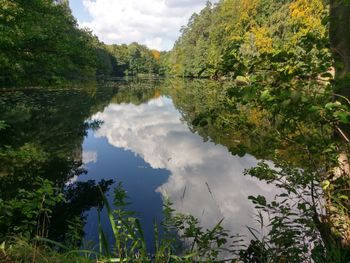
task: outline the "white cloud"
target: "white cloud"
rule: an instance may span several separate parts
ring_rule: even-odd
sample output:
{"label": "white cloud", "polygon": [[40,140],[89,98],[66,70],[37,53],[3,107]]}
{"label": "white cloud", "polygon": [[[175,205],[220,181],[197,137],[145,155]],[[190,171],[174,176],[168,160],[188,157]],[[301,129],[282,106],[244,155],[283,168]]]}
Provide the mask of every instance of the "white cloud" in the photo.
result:
{"label": "white cloud", "polygon": [[95,151],[83,151],[82,157],[83,161],[83,164],[86,165],[90,163],[96,163],[97,161],[97,152]]}
{"label": "white cloud", "polygon": [[[176,210],[199,217],[203,226],[207,228],[212,227],[224,217],[224,227],[235,233],[247,233],[246,225],[253,225],[254,208],[247,197],[251,195],[262,195],[272,198],[275,192],[273,186],[243,175],[244,169],[257,165],[257,160],[253,157],[248,155],[242,158],[232,156],[225,147],[211,142],[204,142],[199,135],[191,133],[186,125],[181,122],[179,113],[168,98],[161,97],[138,106],[130,104],[111,104],[102,113],[98,113],[93,117],[104,122],[100,129],[94,135],[98,137],[105,137],[111,145],[129,150],[142,157],[154,169],[160,168],[169,170],[171,174],[167,182],[158,189],[160,193],[169,197],[173,203]],[[186,191],[184,198],[182,198],[185,187]]]}
{"label": "white cloud", "polygon": [[181,26],[185,25],[193,12],[198,12],[204,7],[206,0],[83,0],[83,4],[93,19],[90,22],[80,21],[81,27],[89,27],[103,41],[108,44],[117,43],[130,43],[135,41],[153,48],[161,50],[166,50],[171,49],[174,42],[178,37]]}

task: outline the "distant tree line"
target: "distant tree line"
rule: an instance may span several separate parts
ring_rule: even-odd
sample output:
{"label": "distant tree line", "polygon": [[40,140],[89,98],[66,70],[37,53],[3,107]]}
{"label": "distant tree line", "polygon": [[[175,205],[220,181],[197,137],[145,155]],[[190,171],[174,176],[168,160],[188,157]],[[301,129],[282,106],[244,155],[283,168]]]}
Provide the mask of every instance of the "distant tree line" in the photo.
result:
{"label": "distant tree line", "polygon": [[115,44],[111,45],[104,45],[104,50],[108,52],[109,58],[106,57],[107,61],[104,63],[110,63],[109,68],[112,75],[117,76],[129,75],[133,76],[141,74],[149,74],[156,75],[165,73],[161,65],[161,54],[163,53],[153,49],[150,49],[144,45],[134,42],[128,45],[124,44],[120,45]]}
{"label": "distant tree line", "polygon": [[125,74],[132,75],[143,73],[158,74],[160,69],[159,64],[160,55],[158,51],[150,50],[144,46],[135,43],[120,46],[116,45],[108,46],[102,43],[88,30],[79,28],[76,20],[73,16],[69,7],[67,1],[42,0],[0,0],[0,86],[54,84],[72,80],[93,78],[97,76],[107,77],[114,75],[120,76]]}

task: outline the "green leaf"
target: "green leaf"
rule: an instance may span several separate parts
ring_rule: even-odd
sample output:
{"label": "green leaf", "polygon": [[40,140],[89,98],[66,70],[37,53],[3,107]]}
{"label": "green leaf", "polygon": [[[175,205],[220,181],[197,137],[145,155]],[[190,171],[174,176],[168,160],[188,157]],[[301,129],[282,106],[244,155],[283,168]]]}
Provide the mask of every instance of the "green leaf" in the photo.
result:
{"label": "green leaf", "polygon": [[349,123],[349,116],[350,114],[347,112],[341,111],[337,111],[334,114],[333,113],[334,117],[338,118],[340,122],[347,124]]}
{"label": "green leaf", "polygon": [[325,109],[330,110],[331,110],[335,107],[337,107],[341,106],[341,103],[337,101],[335,102],[330,102],[325,105]]}
{"label": "green leaf", "polygon": [[272,101],[274,99],[273,96],[272,97],[269,90],[264,90],[261,94],[260,99],[264,101]]}
{"label": "green leaf", "polygon": [[197,256],[198,254],[198,252],[194,252],[192,253],[187,255],[182,258],[186,259],[190,259]]}
{"label": "green leaf", "polygon": [[330,181],[328,180],[326,180],[322,182],[321,185],[322,189],[324,190],[328,189],[330,185]]}
{"label": "green leaf", "polygon": [[0,246],[0,251],[5,251],[5,242],[2,242]]}
{"label": "green leaf", "polygon": [[340,199],[347,200],[349,200],[349,197],[345,195],[341,195],[337,197]]}

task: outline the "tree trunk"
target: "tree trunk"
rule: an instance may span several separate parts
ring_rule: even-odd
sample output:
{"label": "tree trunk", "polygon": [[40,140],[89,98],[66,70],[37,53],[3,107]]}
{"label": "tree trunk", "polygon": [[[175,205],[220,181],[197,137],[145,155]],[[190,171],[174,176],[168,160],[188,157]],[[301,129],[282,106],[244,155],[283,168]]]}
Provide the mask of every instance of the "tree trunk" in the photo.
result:
{"label": "tree trunk", "polygon": [[330,0],[330,44],[334,59],[335,59],[335,93],[343,95],[350,99],[350,1],[344,0]]}
{"label": "tree trunk", "polygon": [[[350,0],[330,0],[330,27],[329,29],[330,45],[334,60],[335,75],[334,80],[334,88],[333,86],[334,93],[342,95],[350,99]],[[338,177],[345,176],[349,177],[350,173],[349,158],[348,152],[343,151],[339,156],[339,166],[334,170],[334,175]],[[345,228],[341,235],[340,240],[334,239],[340,243],[345,251],[350,249],[350,233],[349,224],[346,224],[350,220],[348,216],[344,215],[341,219],[337,217],[333,219],[336,223],[337,220],[343,220],[345,224]],[[350,134],[349,125],[342,125],[340,128],[344,135],[349,138]],[[339,137],[347,144],[346,140],[341,136]]]}

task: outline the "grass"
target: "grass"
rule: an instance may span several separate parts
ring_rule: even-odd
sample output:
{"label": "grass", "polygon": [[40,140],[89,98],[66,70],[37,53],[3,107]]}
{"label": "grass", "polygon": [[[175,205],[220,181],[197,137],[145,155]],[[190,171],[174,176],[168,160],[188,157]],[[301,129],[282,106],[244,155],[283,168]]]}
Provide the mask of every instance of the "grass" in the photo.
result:
{"label": "grass", "polygon": [[[108,243],[109,238],[104,231],[100,222],[102,206],[98,208],[98,225],[99,241],[98,248],[84,250],[50,240],[38,237],[28,241],[23,238],[8,238],[6,242],[0,245],[0,263],[88,263],[92,262],[97,263],[131,262],[135,263],[196,262],[258,262],[265,263],[298,262],[311,262],[296,259],[308,251],[294,253],[289,256],[285,253],[287,249],[299,249],[297,241],[282,233],[283,240],[275,242],[272,235],[260,239],[253,228],[247,228],[255,238],[248,246],[244,244],[242,237],[229,235],[229,232],[222,227],[222,219],[211,229],[202,229],[199,220],[191,215],[177,214],[172,207],[169,201],[165,200],[163,209],[164,219],[160,224],[154,221],[154,253],[150,254],[147,248],[143,230],[139,220],[133,212],[127,210],[127,194],[120,183],[114,191],[113,209],[101,190],[104,209],[108,218],[115,242],[112,244]],[[326,251],[320,247],[321,251],[313,251],[313,258],[315,263],[336,262],[348,262],[348,255],[339,250],[331,248]],[[284,227],[277,227],[276,231],[285,231]],[[285,240],[289,247],[285,247]],[[285,248],[281,253],[280,248]],[[297,226],[298,231],[302,228]]]}
{"label": "grass", "polygon": [[88,257],[88,255],[84,256],[83,254],[75,252],[58,252],[46,245],[34,243],[26,241],[20,238],[16,238],[7,243],[2,243],[0,250],[0,262],[5,263],[91,263],[96,262]]}
{"label": "grass", "polygon": [[[108,244],[108,238],[100,223],[101,211],[102,206],[98,208],[98,213],[99,251],[76,249],[78,250],[72,250],[57,242],[43,238],[36,238],[30,242],[25,241],[19,238],[13,239],[7,244],[3,243],[0,254],[0,262],[9,263],[15,262],[32,263],[57,262],[74,263],[97,262],[101,263],[118,262],[128,262],[143,263],[152,262],[156,263],[173,262],[221,262],[217,260],[220,256],[220,251],[224,251],[229,238],[227,233],[221,226],[222,220],[211,230],[204,230],[200,227],[199,220],[189,215],[175,214],[170,202],[166,201],[164,207],[164,219],[160,224],[154,223],[154,245],[155,252],[150,254],[147,249],[143,230],[140,223],[139,219],[135,217],[133,212],[127,211],[126,192],[120,183],[114,192],[114,210],[101,190],[104,205],[115,240],[114,244]],[[160,227],[162,228],[164,234],[160,235]]]}

